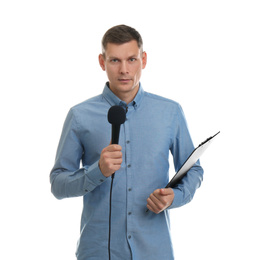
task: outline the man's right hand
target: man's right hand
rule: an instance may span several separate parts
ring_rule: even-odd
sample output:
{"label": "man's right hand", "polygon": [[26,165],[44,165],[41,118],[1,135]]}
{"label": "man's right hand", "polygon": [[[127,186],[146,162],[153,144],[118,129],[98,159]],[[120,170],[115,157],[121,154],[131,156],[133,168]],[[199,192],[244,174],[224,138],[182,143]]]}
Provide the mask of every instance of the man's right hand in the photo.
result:
{"label": "man's right hand", "polygon": [[113,144],[104,148],[101,153],[100,157],[99,166],[102,173],[105,177],[107,177],[111,176],[114,172],[119,170],[121,166],[122,162],[122,151],[121,153],[122,147],[119,145]]}

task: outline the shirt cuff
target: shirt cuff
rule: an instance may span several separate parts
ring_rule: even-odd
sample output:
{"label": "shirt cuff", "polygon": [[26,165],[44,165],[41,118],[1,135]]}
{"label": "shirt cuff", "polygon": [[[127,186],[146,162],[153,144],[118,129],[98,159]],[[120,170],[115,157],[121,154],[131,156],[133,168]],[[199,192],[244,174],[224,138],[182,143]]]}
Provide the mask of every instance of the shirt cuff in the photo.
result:
{"label": "shirt cuff", "polygon": [[179,207],[183,205],[183,196],[182,191],[181,191],[178,189],[173,189],[174,193],[174,199],[171,205],[171,206],[168,207],[168,209],[171,209]]}
{"label": "shirt cuff", "polygon": [[85,181],[84,186],[85,192],[90,192],[100,185],[107,179],[102,173],[100,170],[99,165],[99,161],[98,161],[89,167],[84,167],[85,169]]}

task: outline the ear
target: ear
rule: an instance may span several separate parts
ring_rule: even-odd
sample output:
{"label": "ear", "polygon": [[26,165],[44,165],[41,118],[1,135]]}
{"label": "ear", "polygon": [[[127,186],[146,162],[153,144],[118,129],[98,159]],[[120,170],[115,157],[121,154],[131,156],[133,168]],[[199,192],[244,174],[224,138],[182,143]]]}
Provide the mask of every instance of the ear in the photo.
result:
{"label": "ear", "polygon": [[106,70],[105,67],[105,63],[104,56],[101,54],[100,53],[98,59],[99,57],[99,62],[100,66],[104,72]]}
{"label": "ear", "polygon": [[146,66],[147,62],[147,54],[148,53],[144,52],[142,54],[142,68],[143,70]]}

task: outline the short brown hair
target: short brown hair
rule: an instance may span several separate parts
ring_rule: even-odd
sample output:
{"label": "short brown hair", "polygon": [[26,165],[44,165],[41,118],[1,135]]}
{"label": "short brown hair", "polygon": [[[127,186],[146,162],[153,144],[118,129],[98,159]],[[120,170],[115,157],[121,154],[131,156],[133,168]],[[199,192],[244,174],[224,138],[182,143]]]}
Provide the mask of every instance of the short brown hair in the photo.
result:
{"label": "short brown hair", "polygon": [[121,44],[129,42],[133,40],[136,40],[137,43],[139,48],[142,52],[143,43],[141,35],[133,28],[129,26],[123,25],[118,25],[109,29],[104,35],[102,39],[102,52],[104,56],[105,52],[108,43]]}

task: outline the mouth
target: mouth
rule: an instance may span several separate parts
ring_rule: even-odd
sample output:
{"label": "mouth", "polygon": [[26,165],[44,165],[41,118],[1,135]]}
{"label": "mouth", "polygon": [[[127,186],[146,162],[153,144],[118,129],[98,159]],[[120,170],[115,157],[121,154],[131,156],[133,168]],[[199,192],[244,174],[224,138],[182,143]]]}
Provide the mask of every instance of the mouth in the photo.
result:
{"label": "mouth", "polygon": [[118,79],[119,83],[124,85],[128,85],[129,84],[131,80],[129,79]]}
{"label": "mouth", "polygon": [[131,79],[127,79],[123,78],[124,79],[119,78],[118,80],[123,83],[127,83],[131,81]]}

